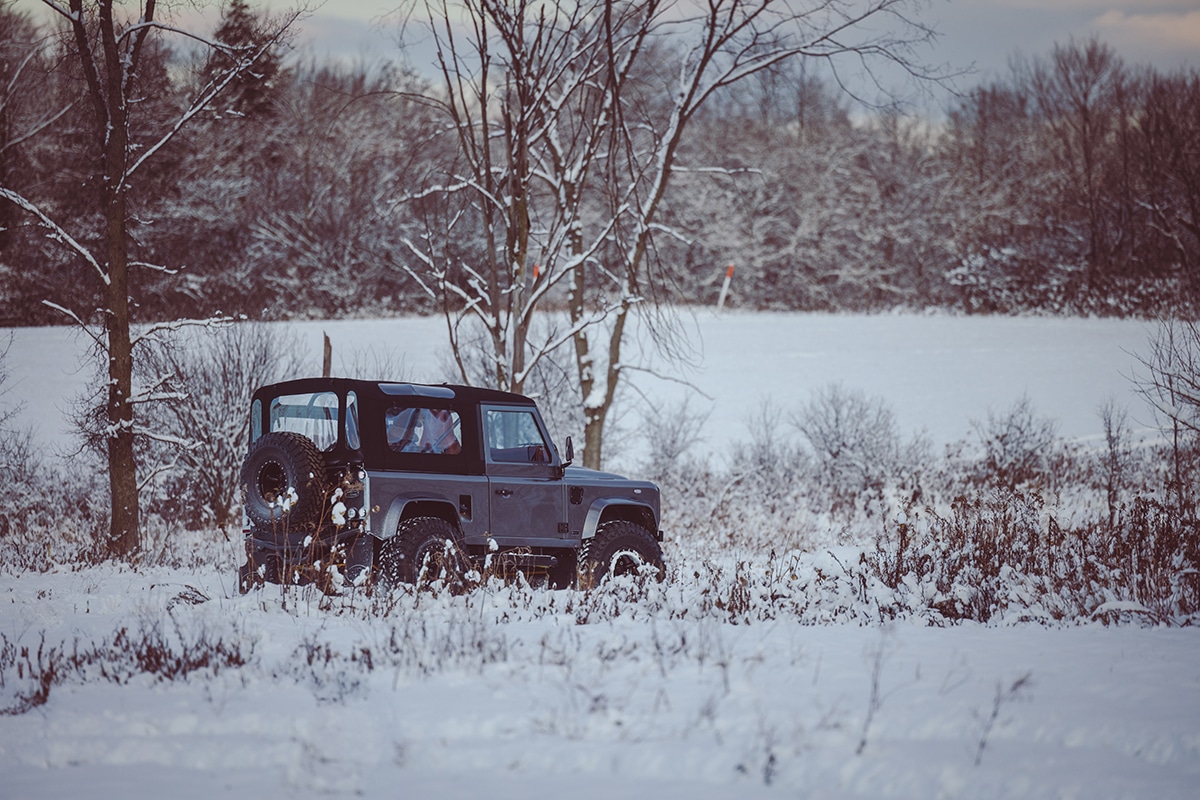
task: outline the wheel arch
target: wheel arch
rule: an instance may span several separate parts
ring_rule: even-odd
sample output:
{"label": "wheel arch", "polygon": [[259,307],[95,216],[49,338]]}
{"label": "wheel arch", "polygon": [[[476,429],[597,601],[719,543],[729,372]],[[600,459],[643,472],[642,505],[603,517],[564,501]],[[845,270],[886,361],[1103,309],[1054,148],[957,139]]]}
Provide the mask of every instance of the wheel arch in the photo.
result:
{"label": "wheel arch", "polygon": [[587,540],[595,537],[597,531],[602,524],[615,520],[625,520],[644,527],[657,539],[658,528],[654,510],[648,505],[621,498],[600,498],[592,503],[585,518],[581,540]]}
{"label": "wheel arch", "polygon": [[380,529],[373,532],[376,538],[383,540],[395,536],[398,526],[402,521],[416,517],[434,517],[442,519],[461,535],[457,508],[449,501],[442,497],[418,495],[414,496],[398,496],[393,499],[383,517]]}

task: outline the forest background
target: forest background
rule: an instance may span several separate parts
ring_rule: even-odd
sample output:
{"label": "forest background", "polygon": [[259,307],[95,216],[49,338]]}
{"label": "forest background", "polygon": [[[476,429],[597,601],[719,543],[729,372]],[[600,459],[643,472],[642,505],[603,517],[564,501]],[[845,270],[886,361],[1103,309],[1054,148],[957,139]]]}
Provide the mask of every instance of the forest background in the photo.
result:
{"label": "forest background", "polygon": [[[1059,43],[1050,52],[1012,60],[1008,72],[964,89],[933,119],[889,106],[860,106],[806,58],[783,61],[715,94],[688,125],[658,223],[672,234],[655,240],[664,301],[686,304],[714,303],[728,264],[738,268],[728,304],[753,309],[827,310],[950,309],[958,311],[1144,315],[1194,303],[1200,291],[1200,73],[1193,67],[1169,71],[1125,62],[1113,48],[1092,37]],[[358,62],[279,48],[141,169],[131,215],[135,262],[143,252],[173,272],[145,271],[131,288],[135,323],[221,313],[260,319],[371,317],[438,310],[404,264],[403,240],[419,238],[426,226],[420,205],[398,200],[418,194],[433,175],[450,173],[458,143],[425,102],[435,78],[397,49],[393,57]],[[86,148],[71,146],[88,126],[89,106],[78,101],[79,79],[52,27],[6,3],[0,5],[0,46],[6,71],[0,99],[0,184],[39,197],[39,206],[69,231],[94,232],[96,249],[101,235]],[[103,286],[11,203],[0,205],[0,322],[8,326],[63,323],[55,305],[102,309]],[[138,113],[164,118],[214,69],[210,59],[160,36],[144,52],[143,80],[158,86]],[[488,246],[484,232],[468,223],[456,229],[455,247],[465,263]],[[261,21],[245,3],[234,2],[225,19],[250,39]],[[673,63],[645,60],[645,86]]]}

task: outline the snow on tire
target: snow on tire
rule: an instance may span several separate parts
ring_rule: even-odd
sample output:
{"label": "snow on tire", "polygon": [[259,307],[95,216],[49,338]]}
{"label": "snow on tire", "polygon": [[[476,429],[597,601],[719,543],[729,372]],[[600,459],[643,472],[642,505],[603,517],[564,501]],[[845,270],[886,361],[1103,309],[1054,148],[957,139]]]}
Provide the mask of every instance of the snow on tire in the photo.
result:
{"label": "snow on tire", "polygon": [[645,566],[655,567],[657,580],[663,580],[665,572],[661,548],[653,533],[636,523],[624,520],[614,520],[602,524],[593,538],[585,542],[579,558],[579,578],[580,588],[592,588],[612,576],[637,573]]}

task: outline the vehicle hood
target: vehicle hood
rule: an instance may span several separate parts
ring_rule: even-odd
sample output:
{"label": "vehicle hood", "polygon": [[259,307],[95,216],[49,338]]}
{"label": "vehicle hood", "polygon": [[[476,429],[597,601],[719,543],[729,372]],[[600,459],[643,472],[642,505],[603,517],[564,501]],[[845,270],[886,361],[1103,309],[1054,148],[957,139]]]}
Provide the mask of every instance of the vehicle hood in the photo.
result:
{"label": "vehicle hood", "polygon": [[605,472],[579,466],[567,466],[564,471],[564,479],[572,481],[592,481],[615,480],[627,480],[625,477],[614,473]]}

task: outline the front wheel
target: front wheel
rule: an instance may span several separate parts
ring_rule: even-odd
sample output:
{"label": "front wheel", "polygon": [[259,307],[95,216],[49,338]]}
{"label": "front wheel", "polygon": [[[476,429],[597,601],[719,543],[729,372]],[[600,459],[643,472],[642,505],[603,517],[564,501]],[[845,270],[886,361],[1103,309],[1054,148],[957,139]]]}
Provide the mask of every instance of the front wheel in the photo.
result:
{"label": "front wheel", "polygon": [[404,583],[424,586],[441,579],[452,590],[463,587],[468,569],[468,560],[461,546],[458,531],[446,520],[435,517],[416,517],[401,521],[395,535],[382,543],[378,558],[379,580],[386,588]]}
{"label": "front wheel", "polygon": [[579,555],[579,586],[583,589],[593,588],[613,576],[637,573],[647,566],[656,569],[656,579],[660,581],[665,577],[665,568],[660,545],[652,533],[640,525],[626,520],[614,520],[602,524],[592,539],[585,541]]}

